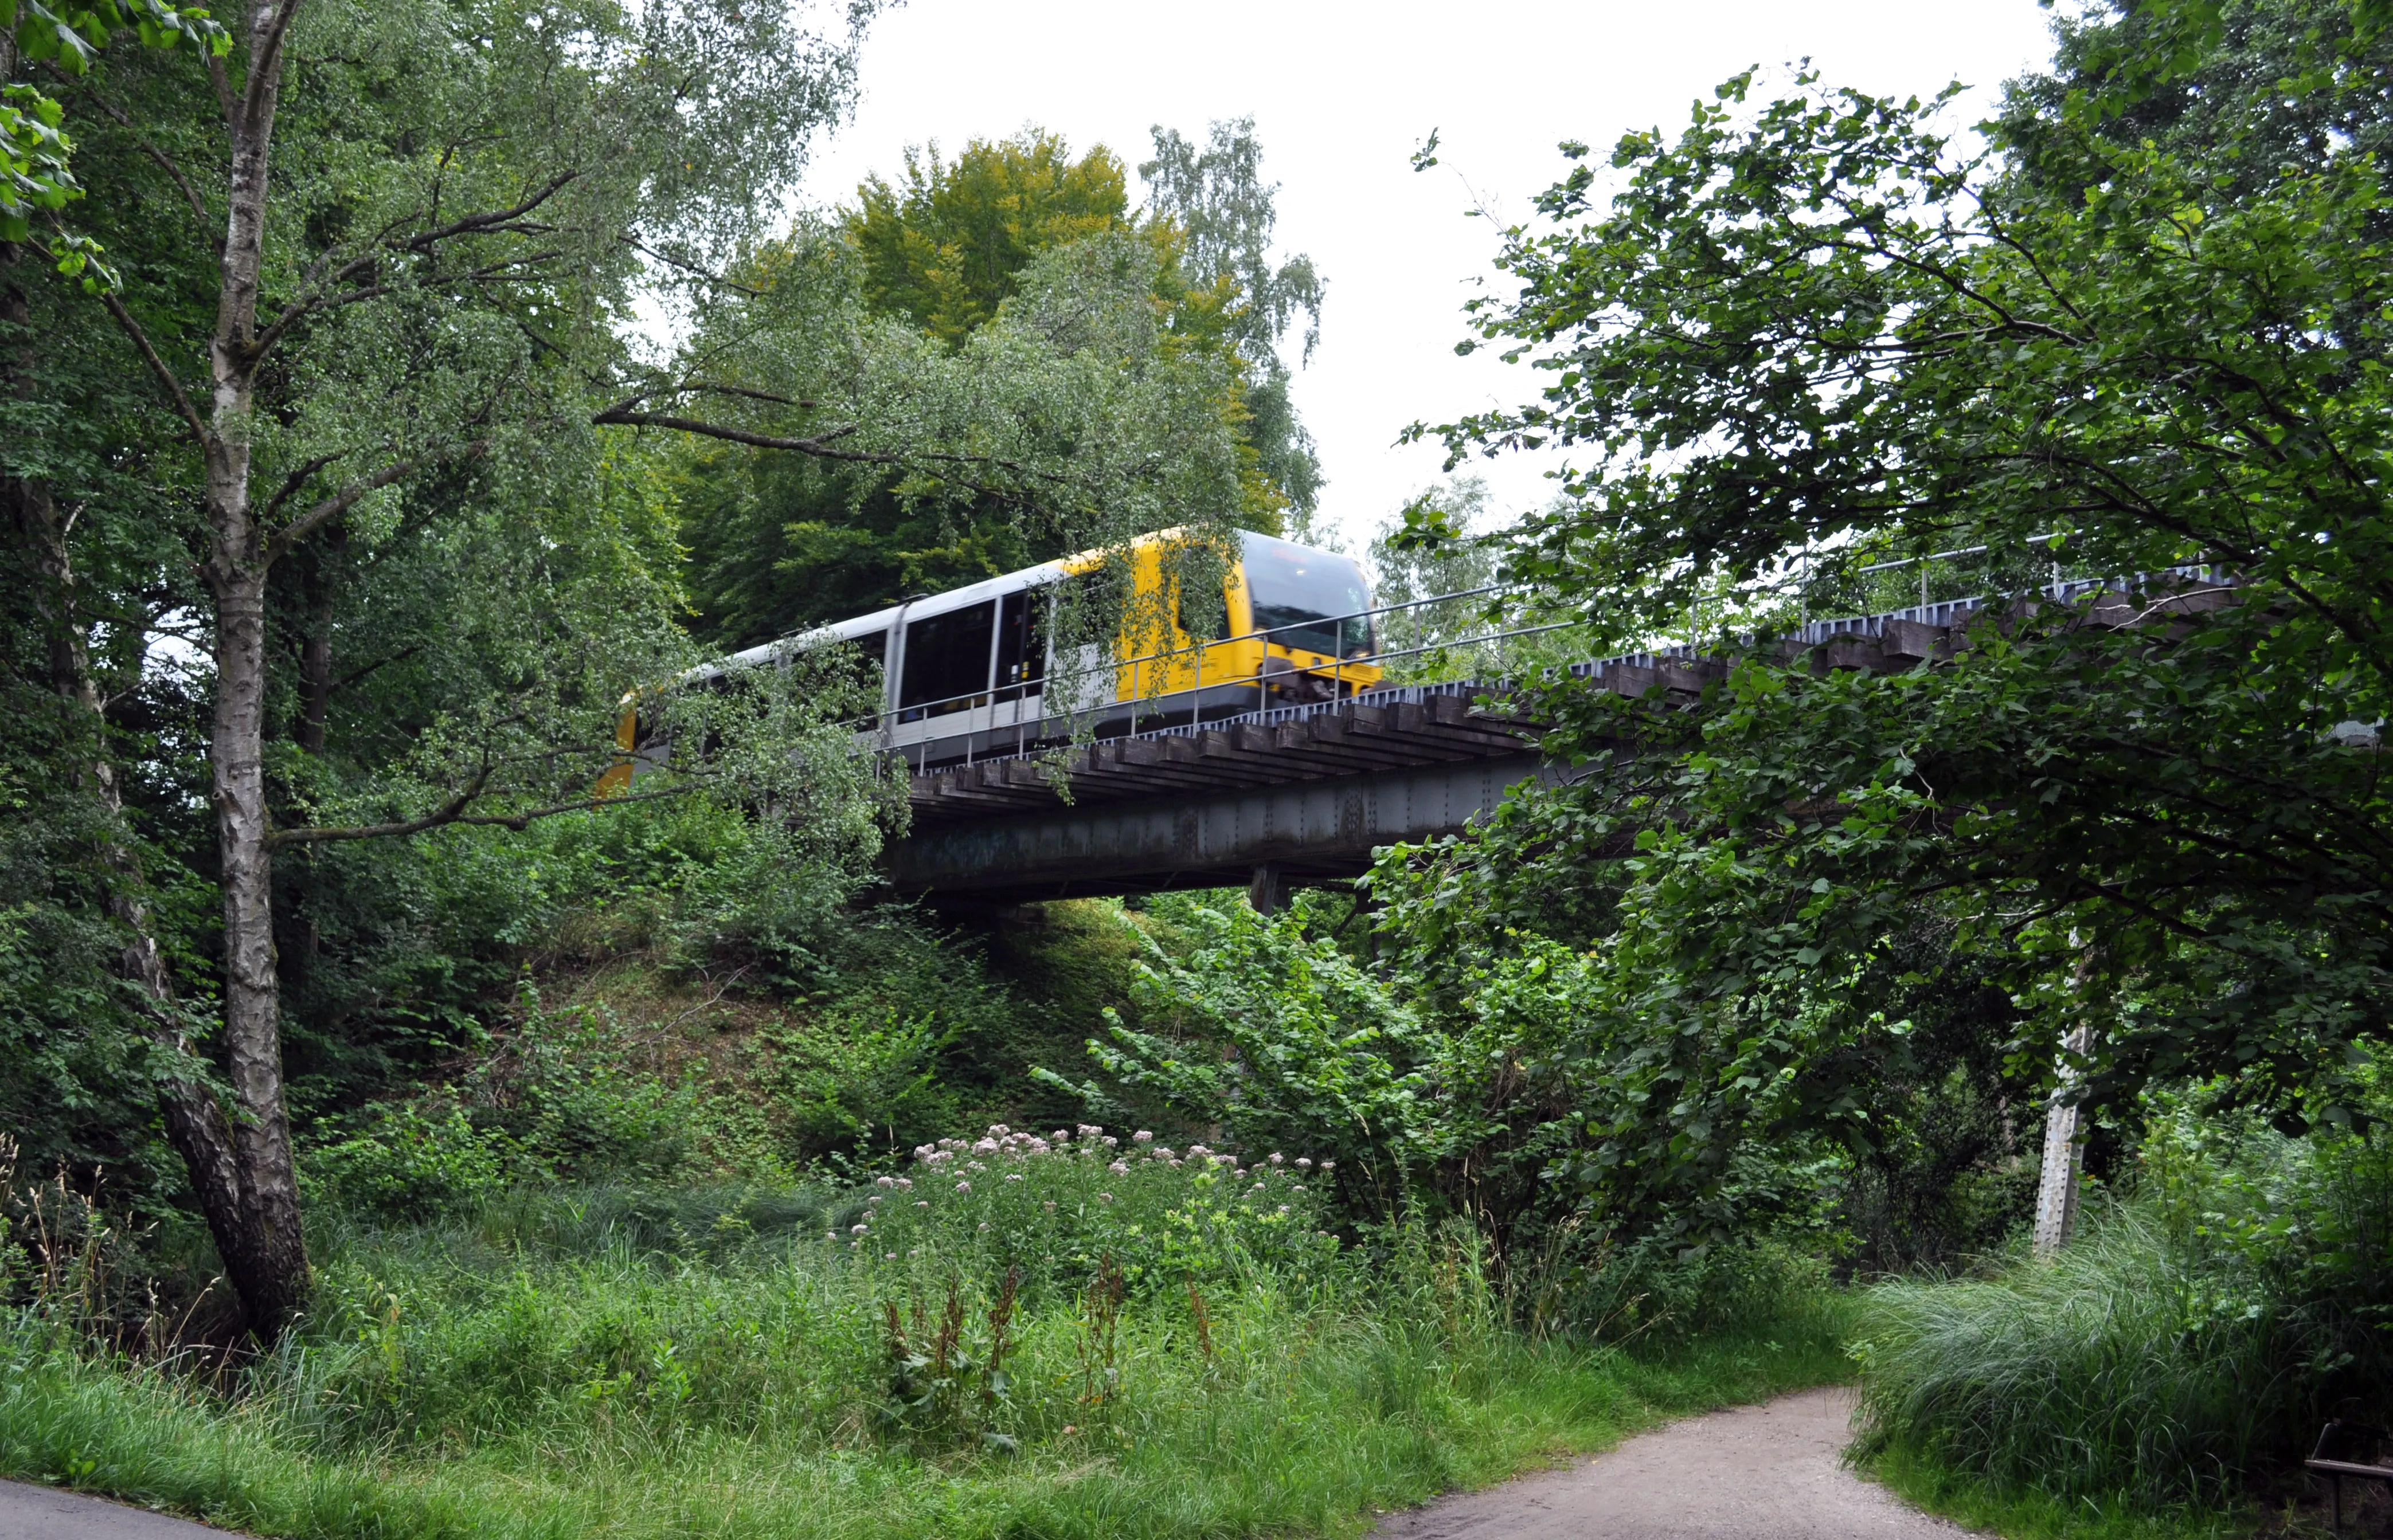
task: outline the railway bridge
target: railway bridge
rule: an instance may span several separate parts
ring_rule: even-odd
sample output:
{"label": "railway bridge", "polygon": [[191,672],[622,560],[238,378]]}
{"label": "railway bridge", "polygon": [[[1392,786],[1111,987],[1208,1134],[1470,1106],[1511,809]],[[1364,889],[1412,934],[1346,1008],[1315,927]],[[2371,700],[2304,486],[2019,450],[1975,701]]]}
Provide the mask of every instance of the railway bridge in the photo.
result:
{"label": "railway bridge", "polygon": [[[1367,870],[1378,848],[1458,832],[1491,813],[1511,788],[1563,773],[1539,751],[1539,724],[1503,708],[1500,681],[1381,685],[1341,699],[1259,709],[1223,720],[1154,727],[1059,751],[998,753],[910,777],[911,830],[885,855],[886,876],[901,894],[998,903],[1246,884],[1258,907],[1275,908],[1288,886],[1354,877]],[[1990,601],[1973,597],[1865,616],[1811,621],[1777,644],[1818,669],[1905,670],[1968,646],[1968,626]],[[1626,696],[1692,696],[1726,669],[1722,660],[1686,647],[1580,662],[1570,672]],[[2116,625],[2156,613],[2215,607],[2230,599],[2223,586],[2182,588],[2158,601],[2092,580],[2055,582],[2021,599],[2083,607],[2087,625]],[[2203,580],[2191,569],[2162,580]]]}

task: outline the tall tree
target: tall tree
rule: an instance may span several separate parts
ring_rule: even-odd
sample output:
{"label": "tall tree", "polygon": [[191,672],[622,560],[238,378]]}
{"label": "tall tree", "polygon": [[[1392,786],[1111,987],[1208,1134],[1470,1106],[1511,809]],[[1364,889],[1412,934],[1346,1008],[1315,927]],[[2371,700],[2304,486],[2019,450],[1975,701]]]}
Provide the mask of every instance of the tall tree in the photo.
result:
{"label": "tall tree", "polygon": [[[2321,44],[2322,68],[2211,105],[2218,118],[2172,143],[2120,128],[2221,56],[2232,14],[2278,25],[2299,7],[2153,2],[2065,90],[2024,89],[1993,150],[1966,154],[1937,125],[1941,103],[1824,90],[1807,74],[1785,98],[1749,108],[1750,75],[1729,81],[1679,136],[1631,134],[1612,153],[1620,190],[1599,207],[1595,169],[1577,163],[1506,245],[1515,293],[1477,307],[1482,339],[1528,355],[1550,380],[1536,401],[1445,428],[1453,453],[1553,442],[1576,453],[1568,502],[1529,526],[1516,569],[1563,590],[1617,638],[1683,630],[1694,601],[1739,592],[1760,626],[1794,557],[1828,577],[1882,555],[1982,543],[2045,571],[2053,530],[2078,572],[2122,575],[2123,594],[2096,608],[1996,605],[1958,658],[1904,671],[1817,674],[1725,635],[1748,659],[1692,713],[1628,707],[1566,686],[1551,698],[1569,745],[1602,756],[1626,738],[1665,755],[1636,775],[1626,761],[1523,807],[1485,851],[1455,853],[1452,881],[1489,883],[1477,906],[1443,896],[1432,930],[1526,913],[1507,854],[1606,899],[1602,987],[1582,1003],[1577,1055],[1599,1072],[1573,1174],[1630,1198],[1720,1183],[1743,1131],[1867,1118],[1850,1070],[1885,1024],[1866,981],[1920,912],[1943,913],[2029,1011],[2021,1039],[2043,1062],[2091,1011],[2102,1025],[2085,1094],[2117,1099],[2157,1076],[2226,1074],[2289,1122],[2337,1117],[2341,1066],[2393,1026],[2392,834],[2374,737],[2393,692],[2383,466],[2393,446],[2379,353],[2388,308],[2381,170],[2339,135],[2270,137],[2278,93],[2370,100],[2389,58],[2373,24]],[[2129,581],[2183,564],[2206,564],[2213,580]],[[2271,141],[2297,149],[2256,167],[2246,152]]]}
{"label": "tall tree", "polygon": [[952,346],[994,317],[1003,300],[1015,292],[1019,273],[1040,253],[1055,245],[1129,228],[1129,203],[1122,163],[1102,144],[1074,161],[1061,137],[1035,129],[1003,140],[972,139],[951,165],[941,161],[937,146],[908,149],[902,187],[870,175],[858,188],[858,202],[845,221],[846,235],[863,255],[865,299],[875,311],[906,317]]}
{"label": "tall tree", "polygon": [[1309,361],[1317,344],[1326,283],[1308,255],[1275,262],[1277,184],[1262,180],[1262,151],[1251,117],[1211,124],[1203,149],[1174,129],[1151,128],[1155,158],[1138,168],[1148,188],[1147,214],[1176,230],[1185,246],[1179,267],[1191,288],[1210,294],[1212,314],[1251,371],[1242,399],[1250,416],[1248,430],[1263,472],[1285,492],[1301,528],[1311,520],[1323,479],[1314,442],[1302,424],[1290,397],[1293,371],[1282,350],[1289,331],[1301,326],[1297,368]]}
{"label": "tall tree", "polygon": [[[746,201],[787,176],[809,132],[843,102],[852,54],[778,11],[446,8],[386,11],[263,0],[248,7],[230,55],[202,71],[163,72],[132,61],[118,76],[130,100],[85,94],[144,148],[190,213],[189,232],[96,297],[144,365],[198,460],[200,526],[191,531],[213,650],[207,740],[222,920],[222,1039],[229,1107],[190,1073],[169,1075],[168,1123],[232,1282],[255,1326],[274,1333],[301,1307],[308,1278],[281,1080],[271,865],[276,849],[495,816],[483,800],[530,789],[493,774],[503,751],[486,732],[480,767],[415,816],[347,828],[277,828],[268,784],[269,588],[276,567],[370,509],[379,495],[472,463],[525,458],[585,389],[552,360],[606,369],[605,308],[625,291],[640,244],[696,251],[747,226]],[[179,1020],[137,907],[123,906],[141,983],[161,1023]],[[216,137],[190,133],[203,103],[222,120]],[[213,268],[212,296],[199,308],[191,281]],[[288,97],[300,132],[277,140]],[[212,171],[172,152],[186,148],[216,161]],[[178,360],[204,357],[200,381]]]}
{"label": "tall tree", "polygon": [[[1210,491],[1180,506],[1144,506],[1153,529],[1215,519],[1278,532],[1291,505],[1301,516],[1319,478],[1287,396],[1277,338],[1300,319],[1317,323],[1319,287],[1303,259],[1279,269],[1260,262],[1270,241],[1274,189],[1259,180],[1250,125],[1234,125],[1218,150],[1174,159],[1166,201],[1132,216],[1120,163],[1101,146],[1074,160],[1061,138],[1033,129],[1005,141],[974,140],[953,161],[910,151],[901,186],[869,178],[835,232],[798,230],[758,262],[755,281],[851,295],[861,315],[902,323],[967,361],[980,339],[1075,353],[1118,346],[1123,378],[1058,421],[1084,422],[1086,407],[1150,387],[1166,377],[1211,380],[1213,423],[1173,412],[1163,418],[1193,444],[1229,445],[1237,461],[1235,504],[1221,512]],[[699,629],[719,644],[738,646],[1065,554],[1101,520],[1092,509],[1068,528],[1030,516],[1008,495],[920,497],[921,484],[864,461],[809,463],[710,447],[692,452],[684,490]],[[1138,301],[1160,320],[1057,327],[1058,308],[1093,316],[1114,303],[1116,276],[1136,267],[1149,286]],[[1127,443],[1151,442],[1151,424],[1122,417],[1112,430]],[[1082,281],[1096,284],[1087,304],[1058,298]],[[982,432],[1013,432],[987,414]]]}

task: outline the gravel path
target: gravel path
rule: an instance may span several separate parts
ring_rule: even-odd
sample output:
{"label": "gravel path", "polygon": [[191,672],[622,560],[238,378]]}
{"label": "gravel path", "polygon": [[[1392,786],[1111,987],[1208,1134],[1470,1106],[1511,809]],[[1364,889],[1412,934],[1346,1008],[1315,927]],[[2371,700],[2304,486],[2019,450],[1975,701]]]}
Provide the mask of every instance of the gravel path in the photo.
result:
{"label": "gravel path", "polygon": [[1876,1485],[1860,1480],[1838,1462],[1850,1435],[1850,1390],[1829,1389],[1791,1395],[1770,1403],[1692,1418],[1627,1441],[1614,1450],[1557,1472],[1529,1476],[1480,1493],[1451,1496],[1380,1520],[1373,1540],[1952,1540],[1972,1533],[1904,1507]]}
{"label": "gravel path", "polygon": [[0,1540],[238,1540],[227,1532],[146,1510],[43,1486],[0,1481]]}

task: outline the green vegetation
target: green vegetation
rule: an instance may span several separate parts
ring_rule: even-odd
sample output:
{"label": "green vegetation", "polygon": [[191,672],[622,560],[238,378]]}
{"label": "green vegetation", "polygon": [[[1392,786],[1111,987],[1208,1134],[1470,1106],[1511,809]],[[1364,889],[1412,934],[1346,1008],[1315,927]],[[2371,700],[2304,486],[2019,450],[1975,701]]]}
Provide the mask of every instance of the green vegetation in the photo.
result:
{"label": "green vegetation", "polygon": [[2246,1507],[2215,1512],[2173,1508],[2157,1514],[2137,1509],[2116,1495],[2095,1501],[2063,1502],[2033,1488],[2003,1487],[1971,1476],[1945,1463],[1890,1450],[1871,1460],[1865,1473],[1911,1504],[1972,1529],[2003,1536],[2005,1540],[2246,1540],[2259,1526],[2258,1516]]}
{"label": "green vegetation", "polygon": [[1817,1382],[1840,1373],[1841,1305],[1814,1285],[1730,1333],[1628,1350],[1515,1335],[1467,1233],[1412,1233],[1378,1259],[1322,1235],[1326,1194],[1297,1160],[1235,1162],[1083,1129],[959,1141],[862,1188],[569,1188],[498,1194],[418,1224],[325,1226],[315,1313],[275,1353],[210,1374],[173,1362],[112,1361],[79,1346],[78,1274],[55,1273],[0,1338],[0,1474],[96,1487],[273,1535],[673,1534],[696,1522],[773,1535],[1350,1533],[1355,1514],[1492,1480],[1558,1453],[1599,1446],[1661,1416]]}
{"label": "green vegetation", "polygon": [[[1280,532],[1311,517],[1322,475],[1290,400],[1283,336],[1301,325],[1301,363],[1318,332],[1323,286],[1305,257],[1274,262],[1275,199],[1250,121],[1215,124],[1203,151],[1174,131],[1157,129],[1144,207],[1134,210],[1123,163],[1103,145],[1074,157],[1060,137],[1029,129],[1007,140],[974,139],[949,162],[932,148],[909,152],[902,183],[870,176],[835,221],[802,225],[751,265],[768,289],[837,293],[874,327],[917,339],[917,368],[974,380],[968,414],[987,433],[1013,433],[1045,416],[1047,443],[1066,446],[1085,475],[1110,460],[1131,484],[1153,478],[1161,496],[1141,510],[1025,506],[1023,489],[980,476],[930,483],[882,459],[830,460],[716,441],[678,455],[674,474],[697,633],[730,650],[1089,548],[1105,539],[1187,523]],[[1090,366],[1034,400],[1010,376],[1060,339]],[[1131,468],[1181,458],[1158,478]],[[734,332],[753,322],[737,310],[720,318]],[[1073,394],[1112,402],[1092,414]],[[920,410],[896,397],[892,411]]]}
{"label": "green vegetation", "polygon": [[[2020,1537],[2225,1533],[2296,1495],[2286,1476],[2331,1411],[2393,1425],[2393,887],[2382,736],[2393,713],[2393,279],[2383,147],[2393,142],[2393,15],[2343,0],[2143,0],[2061,20],[2053,69],[2013,84],[1980,140],[1927,100],[1740,74],[1678,131],[1621,138],[1602,189],[1583,144],[1503,248],[1471,326],[1542,373],[1533,399],[1432,429],[1455,457],[1555,442],[1577,457],[1552,502],[1509,525],[1467,476],[1419,496],[1370,549],[1388,597],[1498,586],[1503,595],[1390,625],[1409,679],[1508,671],[1571,771],[1479,825],[1259,916],[1228,894],[1086,901],[996,917],[893,903],[873,868],[905,818],[902,777],[855,744],[872,671],[833,648],[694,690],[660,686],[717,648],[1166,526],[1304,530],[1321,477],[1288,387],[1318,334],[1321,275],[1273,244],[1277,204],[1250,122],[1156,133],[1144,164],[1036,131],[917,155],[847,207],[785,212],[810,138],[846,111],[868,7],[417,7],[269,3],[240,30],[150,2],[1,8],[0,573],[20,594],[0,633],[0,1473],[116,1492],[280,1535],[797,1533],[1240,1535],[1353,1532],[1365,1513],[1604,1442],[1671,1412],[1857,1375],[1865,1469],[1914,1499]],[[1780,644],[1802,620],[1968,593],[1989,600],[1945,658],[1865,667]],[[2057,1258],[2022,1248],[2053,1099],[2084,1105],[2086,1220]],[[1722,659],[1702,692],[1627,699],[1552,664],[1691,638]],[[627,697],[671,762],[599,799]],[[2035,596],[2057,575],[2109,581],[2099,606]],[[656,301],[677,323],[661,351],[625,322]],[[1494,647],[1473,628],[1555,624]]]}
{"label": "green vegetation", "polygon": [[2223,1107],[2227,1087],[2212,1087],[2151,1107],[2129,1194],[2102,1210],[2075,1243],[2051,1262],[2018,1258],[1977,1279],[1886,1283],[1872,1290],[1858,1331],[1865,1389],[1863,1455],[1899,1456],[1907,1469],[1953,1468],[2006,1491],[2035,1493],[2062,1507],[2112,1501],[2146,1512],[2234,1502],[2254,1472],[2294,1468],[2308,1454],[2326,1414],[2346,1403],[2372,1406],[2386,1378],[2384,1271],[2393,1223],[2380,1098],[2371,1095],[2369,1130],[2293,1139]]}

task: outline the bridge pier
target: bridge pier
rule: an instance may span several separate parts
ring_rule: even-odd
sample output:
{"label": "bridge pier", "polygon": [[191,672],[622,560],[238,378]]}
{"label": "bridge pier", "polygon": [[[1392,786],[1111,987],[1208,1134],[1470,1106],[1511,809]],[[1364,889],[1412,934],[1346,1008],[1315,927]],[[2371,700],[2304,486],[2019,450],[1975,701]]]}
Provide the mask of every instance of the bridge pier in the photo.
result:
{"label": "bridge pier", "polygon": [[1277,864],[1266,863],[1255,867],[1248,889],[1248,898],[1251,908],[1258,914],[1268,917],[1283,907],[1287,897],[1285,877],[1282,869]]}

